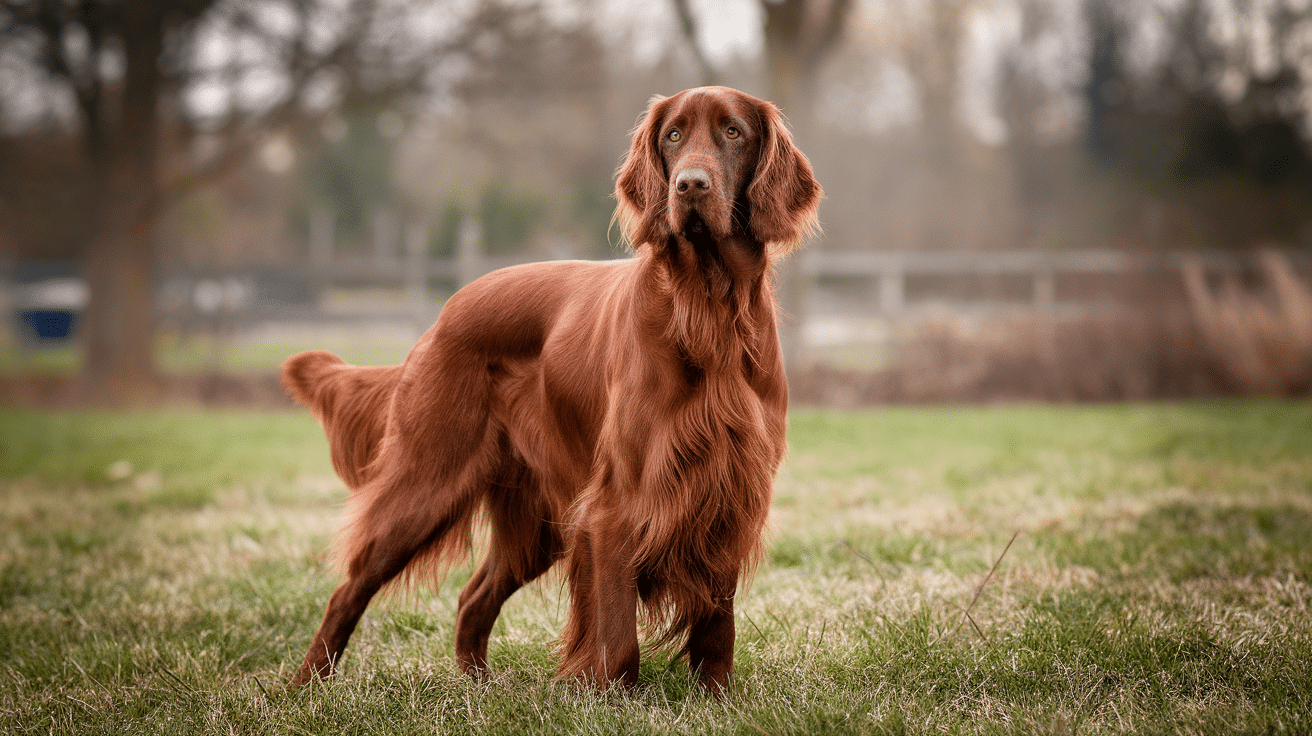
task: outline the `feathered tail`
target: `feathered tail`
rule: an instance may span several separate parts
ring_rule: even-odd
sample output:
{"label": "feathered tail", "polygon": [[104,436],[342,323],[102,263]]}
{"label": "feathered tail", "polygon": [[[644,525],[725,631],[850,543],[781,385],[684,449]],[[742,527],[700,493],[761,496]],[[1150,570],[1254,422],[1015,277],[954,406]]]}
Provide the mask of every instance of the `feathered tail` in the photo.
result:
{"label": "feathered tail", "polygon": [[308,351],[291,356],[282,364],[282,382],[293,399],[309,408],[329,439],[332,460],[336,472],[351,489],[357,489],[372,477],[371,465],[384,435],[390,403],[403,366],[366,367],[349,365],[332,353],[324,351]]}

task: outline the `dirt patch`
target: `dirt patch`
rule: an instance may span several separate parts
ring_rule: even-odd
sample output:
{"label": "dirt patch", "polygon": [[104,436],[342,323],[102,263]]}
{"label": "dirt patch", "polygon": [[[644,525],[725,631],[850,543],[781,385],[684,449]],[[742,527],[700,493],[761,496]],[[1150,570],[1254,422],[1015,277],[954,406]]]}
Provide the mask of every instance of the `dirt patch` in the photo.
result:
{"label": "dirt patch", "polygon": [[[236,375],[212,373],[161,376],[155,382],[149,404],[171,406],[195,406],[209,408],[291,408],[294,404],[284,391],[277,374],[263,373]],[[0,374],[0,407],[37,407],[45,409],[68,409],[89,407],[77,376],[42,374]]]}

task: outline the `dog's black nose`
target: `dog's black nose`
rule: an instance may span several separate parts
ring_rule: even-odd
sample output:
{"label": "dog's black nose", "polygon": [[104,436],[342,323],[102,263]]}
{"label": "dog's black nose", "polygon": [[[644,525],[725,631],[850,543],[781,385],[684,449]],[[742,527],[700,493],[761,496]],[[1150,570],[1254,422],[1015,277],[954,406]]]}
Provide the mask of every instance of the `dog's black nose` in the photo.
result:
{"label": "dog's black nose", "polygon": [[711,184],[709,175],[705,170],[698,168],[692,169],[685,169],[678,174],[675,180],[675,190],[681,194],[689,192],[690,189],[703,190],[709,189]]}

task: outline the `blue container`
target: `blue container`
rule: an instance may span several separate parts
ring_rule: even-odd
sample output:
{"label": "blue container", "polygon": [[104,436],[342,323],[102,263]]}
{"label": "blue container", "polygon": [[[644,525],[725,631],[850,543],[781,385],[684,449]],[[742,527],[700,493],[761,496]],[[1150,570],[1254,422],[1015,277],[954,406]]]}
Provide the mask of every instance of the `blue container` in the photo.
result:
{"label": "blue container", "polygon": [[49,309],[31,309],[18,312],[20,319],[29,329],[29,337],[34,331],[37,338],[42,342],[67,340],[72,333],[77,314],[71,310]]}

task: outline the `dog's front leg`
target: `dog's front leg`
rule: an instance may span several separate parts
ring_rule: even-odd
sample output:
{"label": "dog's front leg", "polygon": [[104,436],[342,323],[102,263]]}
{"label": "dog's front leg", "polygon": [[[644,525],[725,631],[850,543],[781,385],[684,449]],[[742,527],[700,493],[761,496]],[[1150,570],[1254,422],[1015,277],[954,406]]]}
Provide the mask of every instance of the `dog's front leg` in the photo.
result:
{"label": "dog's front leg", "polygon": [[611,534],[584,532],[573,542],[570,564],[571,612],[563,643],[562,676],[580,678],[603,689],[618,680],[628,686],[636,685],[639,671],[639,651],[636,620],[638,595],[635,575],[631,562],[631,542]]}
{"label": "dog's front leg", "polygon": [[733,672],[733,661],[735,642],[734,597],[734,580],[717,592],[714,598],[714,608],[708,616],[694,623],[689,634],[688,644],[689,666],[697,675],[701,685],[717,695],[728,689]]}
{"label": "dog's front leg", "polygon": [[636,616],[638,595],[635,576],[625,560],[621,561],[603,551],[602,558],[596,566],[595,588],[599,605],[595,621],[598,637],[596,652],[596,683],[602,687],[620,680],[627,686],[637,685],[639,669],[639,649]]}

